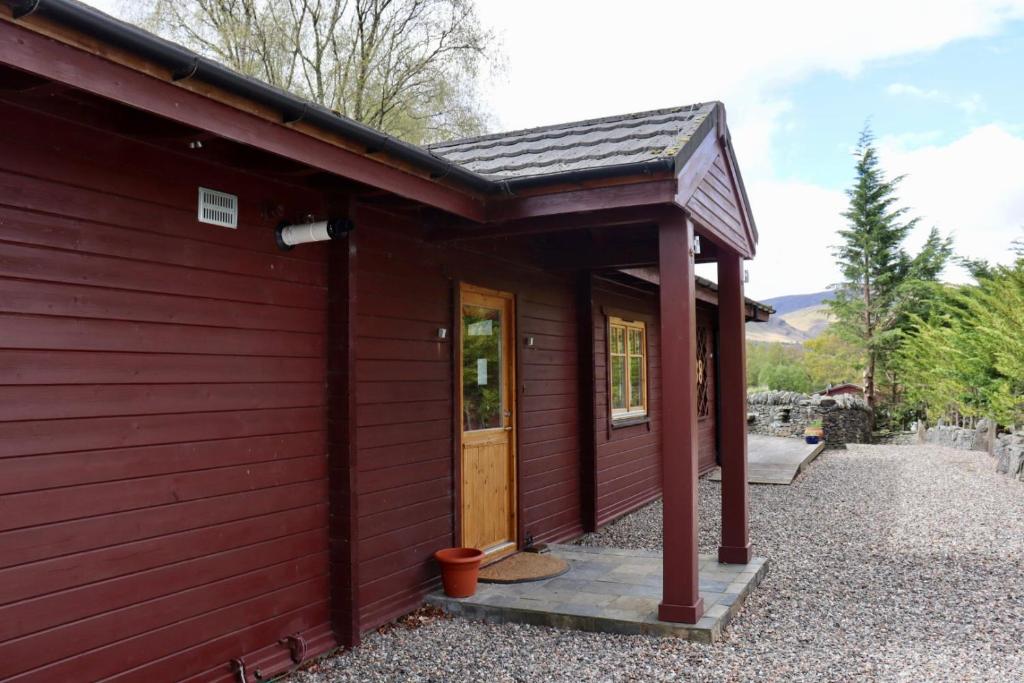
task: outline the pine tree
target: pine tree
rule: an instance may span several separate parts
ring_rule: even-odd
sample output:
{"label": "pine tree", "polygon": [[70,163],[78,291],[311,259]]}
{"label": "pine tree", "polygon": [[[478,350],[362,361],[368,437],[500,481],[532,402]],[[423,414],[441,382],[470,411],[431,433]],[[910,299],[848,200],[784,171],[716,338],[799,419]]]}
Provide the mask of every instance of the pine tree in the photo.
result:
{"label": "pine tree", "polygon": [[[899,345],[902,330],[910,324],[910,317],[928,297],[929,283],[935,283],[951,254],[951,240],[941,237],[934,228],[919,256],[911,257],[903,248],[904,241],[917,224],[919,219],[905,219],[907,209],[899,206],[896,192],[902,177],[889,180],[881,169],[870,128],[864,127],[856,149],[856,180],[848,191],[849,207],[843,214],[848,226],[838,232],[843,242],[833,250],[844,279],[836,288],[836,296],[829,304],[836,321],[834,330],[841,336],[854,344],[863,356],[863,381],[865,398],[874,415],[877,404],[879,371]],[[891,369],[889,379],[895,391],[895,375]]]}

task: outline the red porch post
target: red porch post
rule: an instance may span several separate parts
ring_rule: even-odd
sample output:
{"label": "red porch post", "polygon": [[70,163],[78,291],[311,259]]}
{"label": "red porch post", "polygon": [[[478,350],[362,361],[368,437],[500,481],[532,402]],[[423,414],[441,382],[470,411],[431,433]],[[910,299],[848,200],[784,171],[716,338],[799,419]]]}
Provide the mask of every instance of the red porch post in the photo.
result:
{"label": "red porch post", "polygon": [[695,624],[703,614],[703,603],[699,593],[697,536],[698,532],[697,505],[698,449],[697,445],[695,291],[693,249],[693,225],[682,211],[666,216],[659,225],[660,317],[662,372],[663,433],[662,437],[663,531],[663,597],[659,607],[659,620]]}
{"label": "red porch post", "polygon": [[717,263],[719,294],[719,384],[720,412],[718,416],[720,440],[722,538],[718,553],[719,563],[744,564],[752,559],[748,528],[747,437],[746,413],[745,318],[745,304],[743,288],[743,260],[741,256],[723,249]]}

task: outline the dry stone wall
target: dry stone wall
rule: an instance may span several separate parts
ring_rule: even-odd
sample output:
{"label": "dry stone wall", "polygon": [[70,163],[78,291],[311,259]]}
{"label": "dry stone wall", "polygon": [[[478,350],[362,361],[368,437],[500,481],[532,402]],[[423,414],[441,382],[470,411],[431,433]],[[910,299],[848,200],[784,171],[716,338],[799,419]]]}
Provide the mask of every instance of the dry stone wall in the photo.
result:
{"label": "dry stone wall", "polygon": [[[963,450],[975,450],[987,452],[994,458],[996,471],[1024,482],[1024,433],[1000,433],[993,436],[988,420],[980,420],[977,427],[973,429],[942,425],[929,428],[921,434],[924,442]],[[992,439],[991,450],[989,446],[990,437]],[[912,442],[920,442],[917,437]]]}
{"label": "dry stone wall", "polygon": [[783,437],[803,438],[804,430],[820,419],[827,447],[840,447],[847,443],[869,443],[871,438],[870,425],[870,415],[865,401],[860,397],[852,395],[841,395],[833,397],[811,396],[795,392],[770,391],[748,395],[748,432]]}

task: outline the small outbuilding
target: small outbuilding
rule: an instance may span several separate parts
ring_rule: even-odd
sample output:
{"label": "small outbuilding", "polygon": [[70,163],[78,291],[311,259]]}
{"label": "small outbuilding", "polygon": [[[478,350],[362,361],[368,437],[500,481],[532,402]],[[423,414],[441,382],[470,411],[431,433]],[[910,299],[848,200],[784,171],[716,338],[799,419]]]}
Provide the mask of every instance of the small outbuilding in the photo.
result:
{"label": "small outbuilding", "polygon": [[[458,141],[423,150],[251,79],[72,0],[0,3],[0,379],[0,679],[13,681],[120,680],[257,680],[343,644],[417,606],[439,580],[431,553],[450,545],[472,545],[497,558],[532,543],[570,540],[663,495],[665,512],[662,620],[695,623],[703,612],[697,581],[697,478],[716,463],[722,469],[722,563],[748,562],[744,322],[767,319],[771,309],[743,298],[744,260],[754,256],[757,235],[721,103],[711,102]],[[716,263],[717,284],[695,277],[696,263]]]}
{"label": "small outbuilding", "polygon": [[863,396],[863,388],[859,385],[852,383],[840,383],[835,385],[830,384],[823,390],[816,392],[816,395],[827,396],[831,397],[834,396],[847,394]]}

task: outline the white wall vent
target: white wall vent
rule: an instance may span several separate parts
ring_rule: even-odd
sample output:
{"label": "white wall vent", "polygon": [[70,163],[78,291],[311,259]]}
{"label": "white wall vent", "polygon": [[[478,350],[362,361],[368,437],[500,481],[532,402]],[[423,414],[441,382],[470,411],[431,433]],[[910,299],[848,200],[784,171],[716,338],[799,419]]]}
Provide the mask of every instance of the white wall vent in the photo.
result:
{"label": "white wall vent", "polygon": [[198,220],[201,222],[229,228],[237,228],[238,210],[238,198],[234,195],[200,187],[198,193]]}

